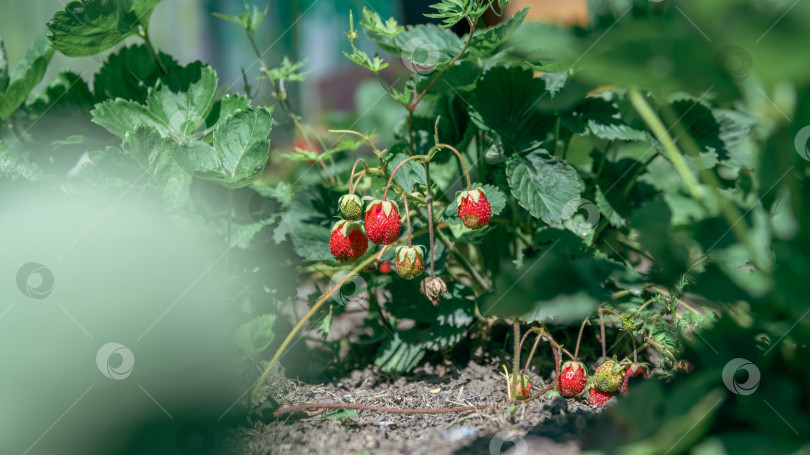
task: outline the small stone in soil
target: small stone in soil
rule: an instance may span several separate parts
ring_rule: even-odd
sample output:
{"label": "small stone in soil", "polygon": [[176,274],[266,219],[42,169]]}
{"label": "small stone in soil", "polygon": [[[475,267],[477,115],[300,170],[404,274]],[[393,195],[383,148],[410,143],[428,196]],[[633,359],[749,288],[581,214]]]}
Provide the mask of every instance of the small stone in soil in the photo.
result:
{"label": "small stone in soil", "polygon": [[444,438],[450,441],[458,441],[467,438],[475,437],[477,434],[477,430],[472,427],[455,427],[442,432]]}

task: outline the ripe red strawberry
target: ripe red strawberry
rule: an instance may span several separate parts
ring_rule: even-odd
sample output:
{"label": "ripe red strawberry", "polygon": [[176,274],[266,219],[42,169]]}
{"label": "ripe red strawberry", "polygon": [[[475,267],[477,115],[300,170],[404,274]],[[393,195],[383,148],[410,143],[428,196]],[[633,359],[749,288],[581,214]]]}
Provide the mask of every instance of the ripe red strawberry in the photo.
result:
{"label": "ripe red strawberry", "polygon": [[344,217],[349,220],[356,220],[362,214],[363,204],[362,200],[356,194],[347,194],[340,197],[339,202],[339,210]]}
{"label": "ripe red strawberry", "polygon": [[562,366],[559,381],[558,379],[557,388],[561,395],[567,397],[572,397],[581,393],[585,388],[587,381],[586,368],[582,363],[567,361]]}
{"label": "ripe red strawberry", "polygon": [[622,383],[624,370],[623,367],[616,362],[612,361],[606,361],[597,368],[592,377],[593,387],[600,391],[612,393],[616,391]]}
{"label": "ripe red strawberry", "polygon": [[330,238],[330,250],[337,261],[346,264],[353,262],[360,258],[366,252],[368,245],[368,240],[364,234],[359,223],[341,220],[333,226]]}
{"label": "ripe red strawberry", "polygon": [[626,394],[628,391],[628,386],[631,379],[637,376],[640,376],[646,380],[649,376],[647,366],[643,364],[632,363],[627,366],[625,370],[624,379],[619,389],[621,393]]}
{"label": "ripe red strawberry", "polygon": [[381,273],[386,274],[390,273],[392,270],[391,263],[387,261],[380,263],[378,268]]}
{"label": "ripe red strawberry", "polygon": [[401,233],[402,222],[395,203],[391,201],[387,201],[373,200],[366,210],[365,217],[365,227],[369,240],[376,244],[387,245],[395,242]]}
{"label": "ripe red strawberry", "polygon": [[425,265],[423,259],[422,246],[401,246],[397,248],[395,256],[396,271],[399,276],[405,279],[410,280],[419,276],[423,273]]}
{"label": "ripe red strawberry", "polygon": [[613,395],[613,393],[601,391],[595,388],[591,387],[589,390],[589,401],[590,405],[596,408],[601,408]]}
{"label": "ripe red strawberry", "polygon": [[480,229],[486,226],[489,222],[491,215],[491,206],[483,190],[479,188],[469,191],[464,191],[458,194],[457,198],[458,210],[458,214],[465,226],[471,229]]}

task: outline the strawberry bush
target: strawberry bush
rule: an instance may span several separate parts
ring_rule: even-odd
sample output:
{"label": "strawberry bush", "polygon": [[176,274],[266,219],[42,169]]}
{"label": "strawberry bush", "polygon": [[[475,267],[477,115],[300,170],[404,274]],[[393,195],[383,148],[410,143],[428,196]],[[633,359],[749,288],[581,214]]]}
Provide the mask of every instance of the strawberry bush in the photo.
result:
{"label": "strawberry bush", "polygon": [[[809,5],[780,2],[671,2],[625,1],[589,2],[590,26],[572,29],[525,21],[527,9],[487,26],[484,14],[499,13],[510,1],[438,0],[424,25],[402,25],[363,6],[346,25],[345,57],[366,70],[385,103],[347,117],[308,119],[298,113],[295,84],[307,78],[307,63],[284,56],[279,66],[268,65],[254,38],[268,11],[247,5],[240,16],[216,15],[241,29],[261,68],[259,80],[244,79],[243,94],[224,86],[211,66],[198,61],[183,66],[150,42],[149,19],[159,0],[68,2],[11,70],[0,46],[0,187],[4,193],[69,187],[72,192],[134,193],[178,223],[193,223],[228,249],[229,264],[221,281],[227,304],[242,321],[234,330],[240,377],[253,386],[244,403],[266,417],[266,380],[281,359],[289,369],[297,365],[283,355],[307,331],[331,357],[325,365],[296,366],[307,376],[336,370],[342,345],[351,344],[349,364],[399,376],[428,361],[469,356],[470,347],[508,343],[515,348],[501,401],[520,401],[547,392],[526,372],[533,364],[543,376],[556,378],[552,392],[599,407],[617,395],[608,419],[628,423],[627,433],[609,444],[631,453],[664,453],[724,447],[727,452],[799,453],[809,424],[808,364],[809,308],[803,281],[810,271],[810,230],[808,213],[810,70],[800,38],[810,20]],[[55,52],[72,58],[105,54],[91,81],[65,70],[34,94]],[[332,320],[359,307],[365,323],[350,343],[329,339]],[[297,139],[291,148],[271,141],[280,123]],[[303,317],[292,309],[302,288],[309,305]],[[273,98],[261,99],[250,86],[271,86]],[[376,130],[354,128],[368,114]],[[738,358],[755,366],[741,376]],[[268,286],[270,275],[292,285]],[[544,354],[539,342],[548,343],[555,357]],[[134,36],[138,43],[116,46]]]}

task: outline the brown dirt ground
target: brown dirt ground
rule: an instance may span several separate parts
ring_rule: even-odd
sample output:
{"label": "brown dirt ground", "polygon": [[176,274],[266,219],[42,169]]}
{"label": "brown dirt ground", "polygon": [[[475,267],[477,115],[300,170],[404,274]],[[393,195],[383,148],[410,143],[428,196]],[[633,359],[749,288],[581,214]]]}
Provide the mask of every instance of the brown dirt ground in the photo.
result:
{"label": "brown dirt ground", "polygon": [[[419,368],[411,376],[392,378],[381,375],[370,369],[355,372],[327,384],[310,385],[276,375],[263,392],[282,405],[318,402],[341,402],[403,408],[432,408],[466,406],[496,402],[500,403],[490,408],[473,411],[436,414],[399,414],[358,410],[355,416],[340,419],[324,417],[329,414],[320,410],[309,410],[310,415],[303,413],[257,423],[253,428],[242,428],[233,435],[231,447],[233,453],[260,454],[440,454],[575,454],[580,452],[584,428],[598,413],[587,405],[585,397],[568,401],[553,392],[531,402],[511,408],[506,402],[504,376],[498,372],[499,364],[483,365],[471,361],[463,370],[430,365]],[[535,375],[533,390],[541,390],[546,383]]]}

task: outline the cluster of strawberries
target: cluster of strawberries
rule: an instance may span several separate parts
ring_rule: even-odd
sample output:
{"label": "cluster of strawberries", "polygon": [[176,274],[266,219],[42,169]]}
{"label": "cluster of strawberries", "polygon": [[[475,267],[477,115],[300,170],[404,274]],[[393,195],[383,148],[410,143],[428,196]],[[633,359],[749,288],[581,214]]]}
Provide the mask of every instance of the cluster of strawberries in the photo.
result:
{"label": "cluster of strawberries", "polygon": [[[623,393],[627,393],[630,379],[639,375],[644,378],[648,378],[648,371],[644,364],[620,362],[609,360],[598,366],[590,379],[590,384],[588,388],[590,406],[600,408],[611,398],[617,390]],[[567,361],[562,366],[560,376],[557,382],[557,388],[560,394],[566,397],[574,397],[583,392],[588,384],[587,369],[581,362]]]}
{"label": "cluster of strawberries", "polygon": [[[330,239],[330,251],[338,262],[346,264],[356,261],[366,253],[369,241],[379,245],[389,245],[395,243],[401,234],[402,221],[397,204],[392,201],[373,199],[365,210],[364,225],[356,221],[363,212],[363,201],[355,194],[350,193],[342,196],[339,200],[339,210],[344,218],[335,223],[332,229]],[[457,196],[458,214],[465,226],[471,229],[480,229],[488,224],[491,214],[490,202],[481,188],[462,192]],[[423,246],[398,246],[395,255],[396,273],[404,279],[413,279],[421,275],[425,268]]]}

